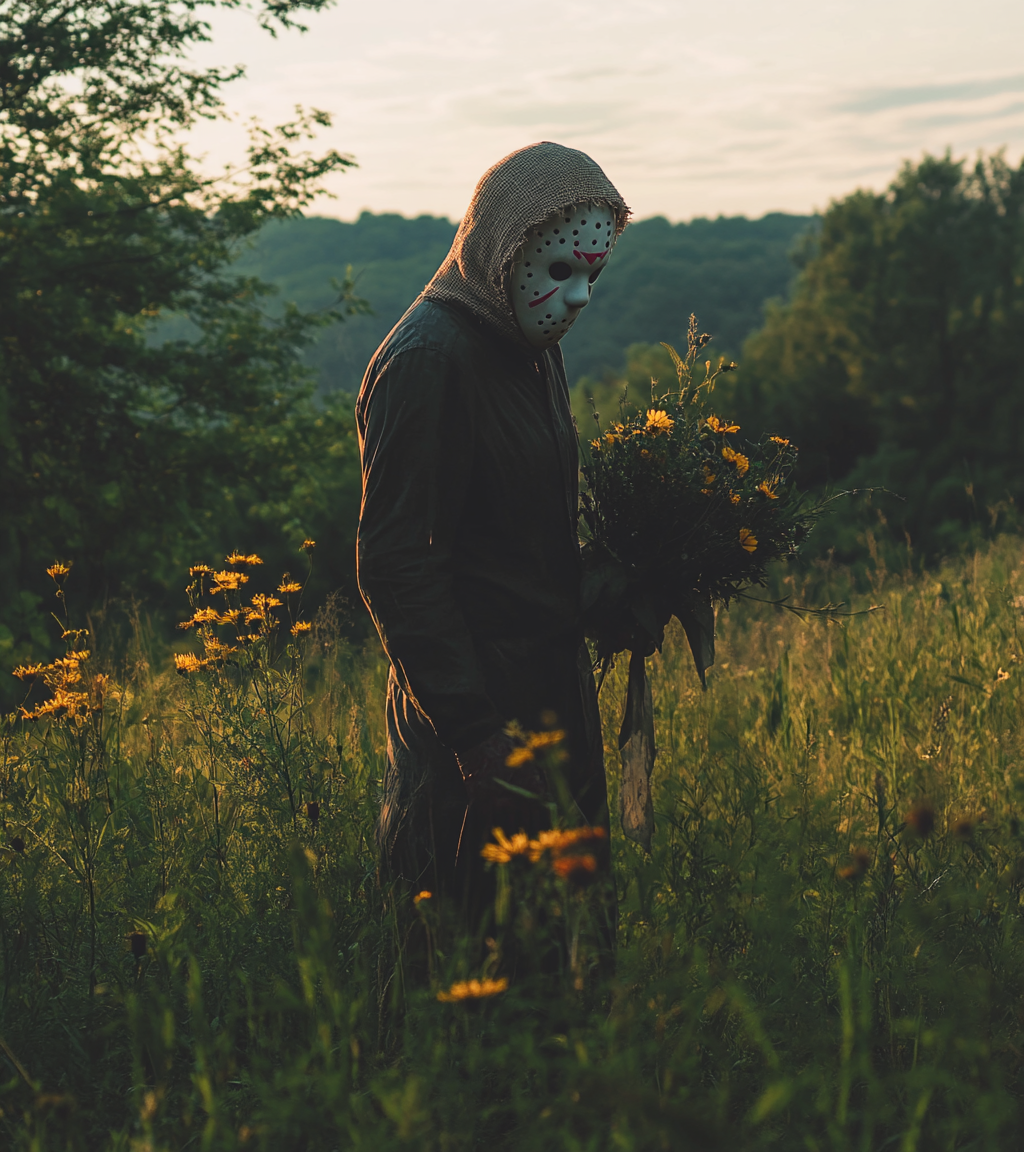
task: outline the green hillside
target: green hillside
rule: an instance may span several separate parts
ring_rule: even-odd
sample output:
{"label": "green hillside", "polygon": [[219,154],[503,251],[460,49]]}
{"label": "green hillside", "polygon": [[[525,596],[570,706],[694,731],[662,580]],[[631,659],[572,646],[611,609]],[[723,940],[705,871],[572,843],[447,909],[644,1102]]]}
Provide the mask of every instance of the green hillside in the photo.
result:
{"label": "green hillside", "polygon": [[[703,327],[715,333],[719,346],[738,351],[745,337],[761,325],[765,300],[786,294],[795,271],[789,255],[798,237],[808,229],[813,218],[775,213],[754,221],[739,217],[671,224],[660,216],[632,224],[619,241],[612,273],[604,278],[590,308],[563,344],[571,380],[621,366],[629,344],[663,340],[682,341],[689,312],[697,310]],[[278,285],[282,298],[306,308],[325,306],[331,299],[330,280],[341,277],[350,263],[357,278],[357,292],[370,302],[374,313],[326,330],[307,359],[318,368],[325,389],[356,389],[370,355],[443,260],[455,233],[455,225],[444,218],[423,216],[411,220],[398,215],[363,213],[354,223],[315,217],[269,223],[239,263],[240,269]]]}

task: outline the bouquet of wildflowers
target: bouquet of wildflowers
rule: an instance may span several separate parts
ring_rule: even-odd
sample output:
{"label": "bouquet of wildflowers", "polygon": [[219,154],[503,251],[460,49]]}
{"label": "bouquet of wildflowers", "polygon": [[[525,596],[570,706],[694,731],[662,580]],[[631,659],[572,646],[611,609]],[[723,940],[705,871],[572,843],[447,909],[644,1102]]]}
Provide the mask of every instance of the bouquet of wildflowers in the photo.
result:
{"label": "bouquet of wildflowers", "polygon": [[[686,357],[665,344],[676,368],[678,387],[659,395],[652,380],[651,408],[615,423],[593,440],[583,464],[582,512],[587,531],[583,598],[586,627],[606,670],[616,651],[632,650],[626,716],[620,738],[625,770],[628,750],[648,768],[653,764],[653,725],[643,659],[661,645],[665,625],[674,614],[684,626],[702,683],[714,653],[714,605],[727,603],[750,584],[764,584],[769,562],[792,555],[823,506],[811,506],[790,481],[798,451],[787,439],[772,434],[752,443],[739,439],[740,426],[712,411],[711,397],[718,376],[737,367],[731,363],[698,365],[698,354],[711,337],[699,332],[691,315]],[[622,801],[650,810],[649,788],[626,773]],[[640,842],[649,843],[651,820],[634,815],[633,823],[648,827]],[[635,785],[639,792],[631,799],[625,785]]]}

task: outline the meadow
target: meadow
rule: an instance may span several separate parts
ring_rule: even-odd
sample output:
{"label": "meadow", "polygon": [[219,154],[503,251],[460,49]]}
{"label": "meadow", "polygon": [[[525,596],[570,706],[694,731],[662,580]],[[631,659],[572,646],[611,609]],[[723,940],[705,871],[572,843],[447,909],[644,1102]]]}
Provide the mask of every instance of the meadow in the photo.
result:
{"label": "meadow", "polygon": [[[4,719],[0,776],[0,1131],[4,1148],[146,1150],[525,1149],[864,1150],[1010,1149],[1017,1146],[1024,1086],[1024,955],[1021,724],[1024,544],[1008,535],[978,553],[923,572],[887,571],[879,554],[859,575],[823,561],[753,594],[882,609],[827,622],[740,600],[719,617],[718,660],[702,693],[680,632],[650,662],[656,710],[655,835],[650,857],[613,831],[612,853],[619,908],[617,964],[580,976],[579,950],[565,976],[527,969],[504,990],[483,998],[444,996],[455,983],[500,972],[494,949],[526,932],[587,942],[594,893],[522,857],[503,865],[492,954],[444,936],[428,897],[411,914],[432,941],[428,976],[409,960],[392,902],[378,884],[373,834],[375,787],[382,773],[385,666],[375,647],[356,652],[344,639],[337,600],[303,615],[297,593],[255,564],[230,568],[250,581],[191,575],[193,657],[170,658],[139,619],[75,631],[74,573],[55,572],[56,608],[71,659],[22,674],[31,719]],[[625,665],[610,674],[601,695],[613,799]],[[213,604],[216,614],[240,613],[229,628],[200,615]]]}

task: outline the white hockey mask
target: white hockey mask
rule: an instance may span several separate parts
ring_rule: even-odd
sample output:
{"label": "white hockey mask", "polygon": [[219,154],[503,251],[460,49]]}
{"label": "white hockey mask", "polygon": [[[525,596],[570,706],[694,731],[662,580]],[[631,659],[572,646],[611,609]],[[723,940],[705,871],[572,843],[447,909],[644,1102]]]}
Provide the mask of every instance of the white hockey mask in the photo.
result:
{"label": "white hockey mask", "polygon": [[522,247],[513,259],[510,271],[510,292],[516,319],[527,341],[536,348],[546,348],[555,344],[565,335],[589,300],[593,285],[608,262],[616,237],[614,212],[604,205],[582,204],[552,215],[529,233]]}

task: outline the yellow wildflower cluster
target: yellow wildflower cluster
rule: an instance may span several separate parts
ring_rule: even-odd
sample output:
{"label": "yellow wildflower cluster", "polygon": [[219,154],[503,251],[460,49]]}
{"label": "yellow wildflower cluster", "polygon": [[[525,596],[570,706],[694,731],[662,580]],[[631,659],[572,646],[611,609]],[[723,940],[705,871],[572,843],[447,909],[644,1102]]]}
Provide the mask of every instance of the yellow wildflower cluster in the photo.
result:
{"label": "yellow wildflower cluster", "polygon": [[707,418],[706,423],[709,430],[714,433],[734,433],[740,431],[740,426],[736,424],[731,424],[726,421],[721,421],[713,414]]}
{"label": "yellow wildflower cluster", "polygon": [[[516,767],[534,760],[535,754],[538,750],[550,748],[554,749],[565,740],[565,732],[561,730],[553,730],[546,732],[537,732],[528,734],[524,745],[513,750],[507,758],[505,763],[509,767]],[[564,758],[564,755],[555,758]]]}
{"label": "yellow wildflower cluster", "polygon": [[77,718],[102,707],[102,700],[107,680],[104,676],[96,676],[88,692],[75,688],[82,683],[81,664],[90,658],[89,650],[75,650],[47,665],[34,664],[19,666],[13,670],[13,675],[29,685],[40,679],[52,694],[51,698],[30,709],[20,708],[21,718],[31,721],[46,719]]}
{"label": "yellow wildflower cluster", "polygon": [[284,594],[292,594],[302,592],[302,584],[293,580],[284,580],[278,587],[277,592]]}
{"label": "yellow wildflower cluster", "polygon": [[769,436],[770,441],[777,444],[781,446],[790,446],[790,440],[776,436]]}
{"label": "yellow wildflower cluster", "polygon": [[70,572],[70,564],[66,564],[62,562],[56,562],[46,569],[47,574],[59,584]]}
{"label": "yellow wildflower cluster", "polygon": [[225,564],[238,565],[255,566],[263,564],[263,560],[256,554],[244,554],[234,551],[224,558]]}
{"label": "yellow wildflower cluster", "polygon": [[315,549],[316,543],[313,539],[305,538],[299,550],[309,553]]}
{"label": "yellow wildflower cluster", "polygon": [[181,675],[186,675],[206,669],[210,666],[211,661],[207,659],[201,659],[192,652],[174,654],[174,660],[175,670]]}
{"label": "yellow wildflower cluster", "polygon": [[739,529],[739,542],[741,547],[752,555],[758,545],[758,540],[751,530],[746,528]]}
{"label": "yellow wildflower cluster", "polygon": [[734,465],[739,476],[744,476],[749,469],[749,458],[741,453],[737,452],[727,445],[724,445],[721,451],[721,455],[724,460]]}
{"label": "yellow wildflower cluster", "polygon": [[759,491],[769,499],[779,499],[775,489],[779,479],[774,477],[772,481],[764,480],[758,484],[757,489]]}
{"label": "yellow wildflower cluster", "polygon": [[508,978],[504,977],[498,979],[470,980],[452,984],[449,990],[438,992],[436,997],[439,1001],[448,1003],[476,999],[484,999],[502,993],[507,990],[509,983]]}
{"label": "yellow wildflower cluster", "polygon": [[312,628],[312,624],[307,621],[297,621],[290,630],[292,635],[297,637],[303,634],[310,632]]}

